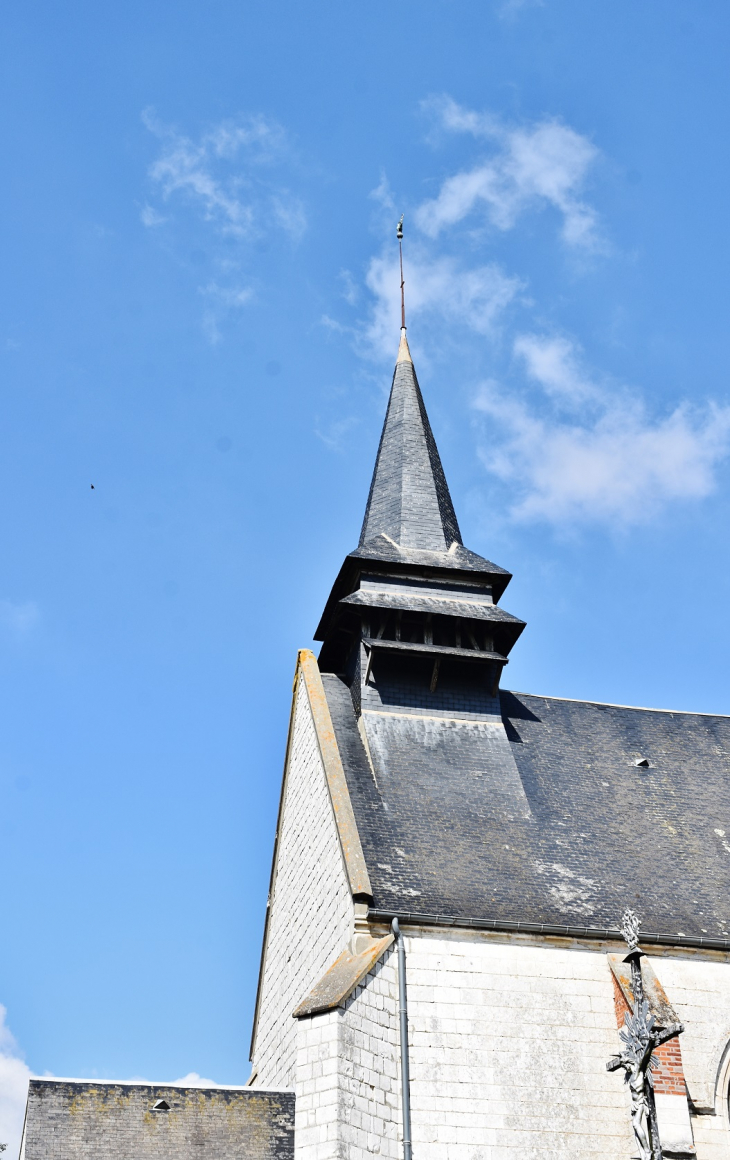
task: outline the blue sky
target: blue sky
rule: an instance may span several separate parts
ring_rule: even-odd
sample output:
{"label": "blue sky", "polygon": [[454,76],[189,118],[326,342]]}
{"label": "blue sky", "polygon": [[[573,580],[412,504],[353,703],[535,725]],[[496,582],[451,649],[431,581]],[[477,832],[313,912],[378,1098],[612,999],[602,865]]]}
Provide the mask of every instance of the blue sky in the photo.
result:
{"label": "blue sky", "polygon": [[398,341],[395,221],[405,212],[409,338],[467,545],[515,572],[502,604],[529,623],[507,670],[507,684],[522,691],[727,714],[730,392],[728,159],[730,11],[723,2],[586,3],[582,0],[425,0],[363,5],[132,0],[123,6],[37,2],[5,11],[2,42],[2,400],[0,626],[3,943],[0,1001],[7,1011],[0,1051],[0,1132],[12,1142],[27,1073],[169,1080],[194,1072],[222,1083],[243,1083],[296,648],[309,645],[332,579],[358,533]]}

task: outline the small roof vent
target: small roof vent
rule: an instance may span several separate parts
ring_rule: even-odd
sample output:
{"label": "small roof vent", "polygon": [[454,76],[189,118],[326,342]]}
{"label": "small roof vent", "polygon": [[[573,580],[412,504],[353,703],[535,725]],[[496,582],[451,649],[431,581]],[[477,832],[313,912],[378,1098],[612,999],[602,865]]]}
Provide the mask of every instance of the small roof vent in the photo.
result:
{"label": "small roof vent", "polygon": [[152,1105],[152,1111],[159,1112],[166,1112],[170,1110],[170,1105],[163,1099],[159,1099]]}
{"label": "small roof vent", "polygon": [[642,757],[635,760],[634,765],[640,768],[649,768],[650,764],[648,758]]}

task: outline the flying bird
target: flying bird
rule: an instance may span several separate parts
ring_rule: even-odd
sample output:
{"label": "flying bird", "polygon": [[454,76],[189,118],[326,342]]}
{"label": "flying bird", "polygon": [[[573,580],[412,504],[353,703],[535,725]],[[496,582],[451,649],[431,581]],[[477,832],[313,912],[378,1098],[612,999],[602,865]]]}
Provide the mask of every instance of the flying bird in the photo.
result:
{"label": "flying bird", "polygon": [[93,483],[90,485],[92,490],[96,489],[95,488],[95,485],[93,485]]}

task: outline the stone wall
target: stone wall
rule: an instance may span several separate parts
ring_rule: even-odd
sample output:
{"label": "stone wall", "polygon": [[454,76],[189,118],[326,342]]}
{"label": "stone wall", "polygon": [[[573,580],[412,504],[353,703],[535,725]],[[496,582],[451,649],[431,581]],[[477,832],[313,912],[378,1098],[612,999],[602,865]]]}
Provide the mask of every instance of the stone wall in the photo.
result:
{"label": "stone wall", "polygon": [[[286,1092],[261,1092],[248,1089],[189,1088],[181,1086],[46,1079],[31,1079],[21,1156],[26,1160],[171,1160],[188,1160],[196,1154],[223,1160],[294,1160],[294,1096]],[[153,1110],[159,1100],[168,1106],[163,1110]]]}
{"label": "stone wall", "polygon": [[632,1154],[627,1105],[622,1078],[607,1073],[605,1064],[618,1047],[611,975],[605,954],[581,948],[538,945],[488,936],[425,932],[406,938],[411,1051],[411,1094],[415,1156],[422,1160],[571,1160],[599,1156],[604,1160],[626,1160]]}
{"label": "stone wall", "polygon": [[269,919],[253,1061],[256,1086],[294,1088],[296,1052],[296,1025],[291,1013],[346,945],[353,932],[353,904],[305,684],[299,679],[285,783]]}
{"label": "stone wall", "polygon": [[679,957],[667,956],[652,960],[656,971],[686,1029],[681,1038],[684,1073],[690,1098],[697,1114],[692,1116],[695,1144],[699,1160],[730,1160],[730,1124],[728,1120],[728,1088],[730,1084],[730,1061],[727,1056],[730,1045],[730,965],[719,956],[708,962],[699,954]]}
{"label": "stone wall", "polygon": [[366,1160],[375,1156],[396,1160],[402,1156],[397,998],[397,955],[392,947],[341,1009],[299,1020],[296,1092],[296,1136],[297,1160]]}
{"label": "stone wall", "polygon": [[[427,928],[406,932],[413,1149],[416,1160],[617,1160],[627,1160],[634,1152],[623,1073],[607,1073],[606,1063],[620,1048],[614,1005],[613,981],[606,954],[616,946]],[[393,948],[342,1009],[302,1020],[298,1030],[296,1131],[298,1160],[366,1160],[376,1154],[394,1160],[402,1156],[397,1005],[397,958]],[[708,1114],[691,1116],[698,1160],[730,1160],[730,1146],[723,1065],[730,1074],[730,965],[709,954],[656,949],[650,956],[656,974],[686,1027],[680,1044],[690,1096],[698,1103],[703,1092]],[[680,1099],[675,1093],[661,1095],[665,1102]]]}
{"label": "stone wall", "polygon": [[685,1076],[693,1103],[701,1107],[715,1108],[715,1087],[722,1059],[730,1040],[730,965],[719,956],[712,961],[704,961],[699,954],[676,957],[666,954],[659,958],[652,957],[652,962],[666,992],[686,1028],[681,1040]]}

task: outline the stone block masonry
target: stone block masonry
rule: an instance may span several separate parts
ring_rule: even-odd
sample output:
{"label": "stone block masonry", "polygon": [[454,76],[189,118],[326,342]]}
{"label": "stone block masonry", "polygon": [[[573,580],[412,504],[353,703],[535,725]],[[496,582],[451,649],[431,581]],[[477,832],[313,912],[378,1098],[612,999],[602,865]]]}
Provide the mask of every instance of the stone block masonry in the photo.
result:
{"label": "stone block masonry", "polygon": [[[423,927],[406,929],[413,1150],[414,1160],[627,1160],[633,1154],[628,1095],[621,1076],[606,1072],[606,1063],[619,1046],[612,974],[605,954],[613,946]],[[342,1008],[299,1021],[296,1079],[297,1160],[365,1160],[376,1155],[396,1160],[402,1155],[397,1020],[397,959],[392,949]],[[719,1066],[704,1030],[712,1019],[724,1027],[729,1015],[730,975],[725,964],[698,953],[651,955],[654,968],[682,1019],[684,997],[695,1000],[694,1023],[688,1018],[680,1049],[666,1054],[656,1101],[669,1145],[690,1149],[686,1094],[678,1094],[675,1070],[683,1050],[694,1060],[693,1082],[715,1082]],[[716,1114],[692,1118],[697,1160],[730,1160],[730,1141],[725,1110],[727,1080],[720,1082]],[[700,1009],[696,999],[705,993],[710,1005]],[[687,991],[673,984],[683,976]]]}
{"label": "stone block masonry", "polygon": [[397,1007],[397,957],[391,948],[343,1007],[298,1021],[296,1132],[297,1160],[371,1160],[375,1155],[390,1160],[400,1160],[402,1145],[400,1141],[400,1088]]}
{"label": "stone block masonry", "polygon": [[256,1086],[294,1088],[297,1028],[291,1012],[350,941],[353,925],[353,904],[305,683],[299,679],[296,695],[278,838],[253,1057]]}
{"label": "stone block masonry", "polygon": [[606,1072],[605,1062],[615,1050],[617,1037],[610,972],[605,956],[591,950],[483,936],[430,932],[425,929],[406,938],[411,1051],[411,1090],[414,1156],[421,1160],[572,1160],[599,1156],[604,1160],[626,1160],[632,1153],[627,1099],[622,1085]]}
{"label": "stone block masonry", "polygon": [[[617,1038],[610,969],[601,951],[507,939],[475,933],[437,932],[426,928],[406,933],[414,1157],[418,1160],[557,1160],[628,1160],[632,1143],[625,1087],[606,1072],[606,1060],[615,1052]],[[399,1160],[402,1151],[397,1006],[397,958],[392,948],[342,1008],[298,1021],[296,1138],[297,1160],[364,1160],[376,1156]]]}
{"label": "stone block masonry", "polygon": [[[198,1088],[138,1083],[113,1083],[75,1080],[31,1079],[21,1155],[26,1160],[189,1160],[194,1154],[224,1160],[294,1160],[294,1094],[235,1088]],[[155,1105],[164,1104],[164,1108],[155,1111]]]}
{"label": "stone block masonry", "polygon": [[668,955],[658,959],[652,956],[652,961],[665,989],[686,1029],[681,1039],[683,1069],[693,1113],[691,1119],[697,1160],[730,1160],[730,1120],[728,1114],[728,1089],[730,1081],[730,967],[725,956],[716,955],[707,959],[699,954],[676,956]]}
{"label": "stone block masonry", "polygon": [[[439,929],[406,928],[413,1155],[418,1160],[512,1160],[626,1160],[633,1154],[628,1095],[621,1076],[606,1072],[606,1063],[619,1047],[612,974],[606,957],[607,945]],[[713,1115],[693,1116],[694,1144],[698,1160],[728,1160],[730,1153],[727,1106],[729,1076],[718,1076],[730,1042],[730,970],[712,953],[668,951],[651,955],[653,967],[686,1027],[679,1044],[663,1055],[656,1100],[669,1148],[691,1149],[687,1097],[676,1073],[683,1057],[690,1093],[712,1087]],[[398,1075],[397,1039],[384,1034],[390,1018],[390,1034],[397,1030],[397,966],[392,950],[378,977],[389,989],[382,995],[383,1009],[363,1001],[375,978],[372,974],[349,1008],[333,1017],[330,1026],[341,1054],[340,1074],[333,1083],[331,1113],[352,1131],[341,1157],[366,1160],[369,1128],[375,1121],[383,1134],[381,1147],[390,1159],[400,1134],[399,1088],[390,1078]],[[370,1107],[392,1108],[392,1118],[376,1117],[362,1126],[351,1118],[369,1096],[362,1084],[372,1084],[378,1101]],[[323,1151],[303,1152],[308,1160],[329,1160],[328,1140]],[[360,1047],[370,1036],[379,1049]],[[332,1125],[332,1139],[343,1130]]]}

